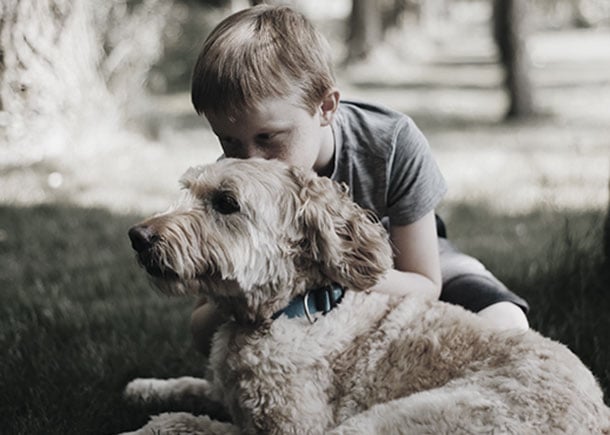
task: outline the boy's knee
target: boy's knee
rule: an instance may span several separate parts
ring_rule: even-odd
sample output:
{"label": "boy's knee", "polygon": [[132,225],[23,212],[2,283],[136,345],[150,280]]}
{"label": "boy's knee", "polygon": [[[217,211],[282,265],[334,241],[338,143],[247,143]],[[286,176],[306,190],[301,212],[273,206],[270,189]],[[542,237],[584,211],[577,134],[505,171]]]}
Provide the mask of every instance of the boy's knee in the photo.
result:
{"label": "boy's knee", "polygon": [[[485,274],[475,273],[467,273],[459,275],[445,282],[443,286],[440,298],[443,301],[459,305],[473,312],[478,313],[494,305],[505,303],[498,308],[501,315],[505,310],[509,316],[519,323],[517,324],[524,325],[523,320],[527,321],[526,314],[529,308],[526,301],[511,291],[502,283],[490,273],[485,270]],[[508,307],[503,309],[500,307]]]}
{"label": "boy's knee", "polygon": [[529,329],[529,323],[525,314],[521,308],[512,302],[501,302],[495,303],[479,311],[477,314],[484,319],[489,326],[495,329],[502,330],[515,329],[524,331]]}

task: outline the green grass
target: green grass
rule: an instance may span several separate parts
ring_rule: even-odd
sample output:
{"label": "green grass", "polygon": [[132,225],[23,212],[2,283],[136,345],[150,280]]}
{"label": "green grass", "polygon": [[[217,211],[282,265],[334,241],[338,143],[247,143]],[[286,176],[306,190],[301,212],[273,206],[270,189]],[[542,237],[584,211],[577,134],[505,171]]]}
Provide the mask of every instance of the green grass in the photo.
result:
{"label": "green grass", "polygon": [[[135,216],[117,216],[103,210],[60,206],[41,206],[26,208],[3,206],[0,210],[0,347],[0,412],[3,417],[1,433],[109,434],[136,428],[144,423],[150,414],[160,410],[127,404],[121,397],[122,389],[129,380],[138,376],[202,375],[204,360],[192,349],[188,327],[192,300],[170,299],[155,293],[133,258],[126,235],[127,228],[139,218]],[[516,217],[495,216],[483,207],[457,207],[448,214],[450,237],[462,248],[478,256],[512,288],[528,299],[532,307],[530,320],[534,328],[569,345],[599,377],[608,398],[610,375],[606,361],[610,360],[610,350],[605,335],[610,328],[609,277],[602,267],[600,248],[601,213],[556,213],[544,211]]]}
{"label": "green grass", "polygon": [[0,245],[0,347],[4,354],[0,360],[0,412],[3,417],[1,433],[79,434],[90,433],[113,433],[136,427],[146,421],[150,410],[129,406],[121,397],[122,388],[132,378],[138,376],[167,376],[184,374],[203,375],[202,362],[190,345],[188,322],[192,301],[184,299],[169,299],[153,292],[144,274],[136,266],[126,235],[127,228],[136,221],[136,217],[116,217],[105,211],[43,206],[31,208],[0,207],[0,228],[4,233]]}

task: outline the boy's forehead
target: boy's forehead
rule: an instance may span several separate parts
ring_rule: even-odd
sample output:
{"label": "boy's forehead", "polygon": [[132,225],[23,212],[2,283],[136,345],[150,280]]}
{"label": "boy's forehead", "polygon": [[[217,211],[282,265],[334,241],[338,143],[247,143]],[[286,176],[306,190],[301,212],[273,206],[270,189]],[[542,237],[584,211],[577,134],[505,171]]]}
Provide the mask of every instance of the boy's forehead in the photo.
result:
{"label": "boy's forehead", "polygon": [[250,108],[246,108],[233,114],[226,113],[222,111],[212,112],[205,112],[205,116],[214,130],[221,130],[250,127],[268,128],[277,129],[285,128],[291,125],[297,117],[303,116],[305,109],[290,99],[282,98],[269,98]]}

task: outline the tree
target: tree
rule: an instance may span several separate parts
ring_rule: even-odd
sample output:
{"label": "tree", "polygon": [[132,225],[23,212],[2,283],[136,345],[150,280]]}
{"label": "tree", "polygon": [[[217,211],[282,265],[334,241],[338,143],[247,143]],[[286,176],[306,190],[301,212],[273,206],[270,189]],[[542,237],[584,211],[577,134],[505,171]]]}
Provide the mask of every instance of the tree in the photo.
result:
{"label": "tree", "polygon": [[449,14],[449,4],[448,0],[426,0],[417,3],[418,5],[418,20],[423,29],[427,32],[432,35],[439,32],[442,28],[443,20],[446,19]]}
{"label": "tree", "polygon": [[506,114],[506,118],[527,118],[535,113],[535,105],[532,82],[530,76],[530,60],[527,45],[527,28],[525,20],[527,10],[527,0],[493,0],[493,26],[494,38],[498,48],[501,62],[504,68],[505,76],[505,86],[509,96],[509,108]]}
{"label": "tree", "polygon": [[606,261],[606,264],[610,266],[610,181],[608,181],[608,208],[606,211],[606,220],[604,224],[604,257]]}
{"label": "tree", "polygon": [[610,6],[607,0],[568,0],[571,7],[572,22],[576,27],[587,28],[593,27],[602,22],[610,18]]}
{"label": "tree", "polygon": [[351,62],[366,59],[373,49],[381,43],[382,39],[382,16],[380,8],[377,1],[365,0],[352,0],[352,10],[349,19],[349,25],[347,42],[348,50],[346,62]]}
{"label": "tree", "polygon": [[[46,155],[66,151],[71,142],[81,148],[88,146],[96,139],[108,143],[108,134],[115,131],[141,98],[147,73],[162,51],[162,32],[171,3],[158,0],[92,2],[87,0],[2,0],[0,7],[0,107],[4,123],[0,123],[0,137],[8,148],[25,160],[38,160]],[[104,139],[100,139],[100,132],[105,132]]]}

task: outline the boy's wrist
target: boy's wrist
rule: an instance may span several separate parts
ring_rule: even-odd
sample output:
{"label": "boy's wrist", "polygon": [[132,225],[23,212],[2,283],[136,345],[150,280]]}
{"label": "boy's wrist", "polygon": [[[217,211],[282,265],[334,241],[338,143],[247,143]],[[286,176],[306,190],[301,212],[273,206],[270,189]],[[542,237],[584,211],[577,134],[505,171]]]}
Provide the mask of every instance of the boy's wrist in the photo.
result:
{"label": "boy's wrist", "polygon": [[395,296],[403,297],[411,295],[437,301],[440,295],[440,286],[430,279],[423,275],[417,273],[400,271],[395,269],[390,269],[373,287],[369,288],[368,292],[377,292]]}

